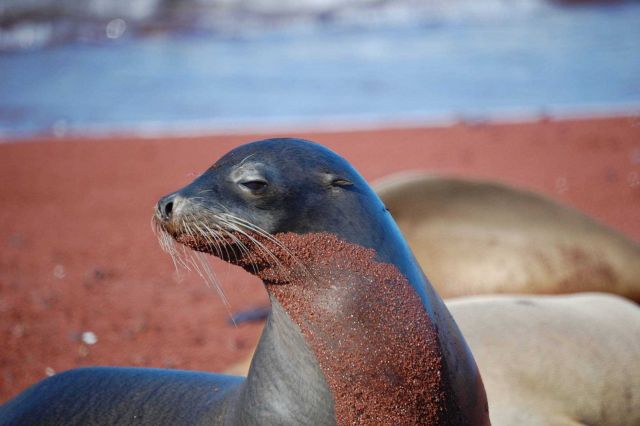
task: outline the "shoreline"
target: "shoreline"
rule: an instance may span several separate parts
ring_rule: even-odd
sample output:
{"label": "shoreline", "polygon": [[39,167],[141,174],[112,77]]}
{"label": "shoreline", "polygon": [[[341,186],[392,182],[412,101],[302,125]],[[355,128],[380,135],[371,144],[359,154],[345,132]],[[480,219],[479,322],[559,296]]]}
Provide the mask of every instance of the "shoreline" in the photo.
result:
{"label": "shoreline", "polygon": [[[640,240],[640,123],[640,116],[630,112],[627,116],[571,119],[543,115],[529,122],[459,121],[446,126],[337,130],[329,131],[285,129],[256,132],[175,137],[42,137],[8,143],[0,140],[0,197],[4,202],[0,214],[0,334],[5,346],[0,356],[0,402],[49,373],[87,365],[127,365],[219,371],[248,355],[261,329],[261,324],[228,325],[229,312],[213,289],[207,288],[194,273],[178,278],[169,257],[162,253],[148,224],[157,198],[186,184],[235,145],[261,138],[294,134],[324,144],[348,159],[370,182],[392,173],[415,170],[495,180],[540,192],[586,213],[635,239]],[[267,300],[261,282],[245,272],[215,260],[213,266],[234,312],[258,306]],[[94,332],[98,342],[82,341],[84,332]]]}
{"label": "shoreline", "polygon": [[108,138],[124,139],[128,138],[151,139],[214,137],[234,135],[255,135],[275,133],[323,133],[438,128],[446,128],[458,125],[471,125],[529,124],[544,121],[579,121],[624,118],[636,119],[640,127],[640,102],[616,105],[609,104],[572,107],[516,108],[479,113],[467,112],[438,114],[418,112],[401,113],[396,116],[384,115],[321,116],[315,117],[288,117],[269,119],[206,120],[178,121],[168,125],[163,122],[144,122],[130,127],[115,124],[107,125],[97,125],[74,128],[62,121],[58,124],[54,123],[49,131],[35,131],[25,135],[4,133],[0,130],[0,144],[10,143],[28,143],[33,141],[78,139],[97,140]]}

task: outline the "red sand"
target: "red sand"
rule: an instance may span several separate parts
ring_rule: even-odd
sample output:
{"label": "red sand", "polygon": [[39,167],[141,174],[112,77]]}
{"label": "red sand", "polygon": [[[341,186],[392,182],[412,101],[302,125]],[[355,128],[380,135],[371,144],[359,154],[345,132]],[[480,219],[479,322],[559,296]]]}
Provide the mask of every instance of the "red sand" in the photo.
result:
{"label": "red sand", "polygon": [[[228,312],[214,290],[207,288],[196,274],[188,274],[179,283],[170,259],[160,249],[149,225],[155,200],[192,180],[218,157],[240,143],[272,135],[251,135],[166,139],[41,140],[0,145],[0,342],[0,402],[49,373],[83,365],[136,365],[219,371],[250,351],[260,332],[261,324],[233,326],[227,324]],[[400,170],[417,169],[496,179],[544,192],[596,217],[638,240],[640,233],[640,117],[557,122],[549,120],[526,124],[456,126],[443,128],[296,134],[325,144],[344,155],[369,181]],[[234,312],[265,303],[267,297],[259,281],[240,269],[216,262],[215,267]],[[98,342],[90,346],[80,340],[85,331],[95,332]]]}
{"label": "red sand", "polygon": [[376,251],[342,241],[334,235],[323,233],[313,233],[302,236],[290,234],[278,234],[278,239],[289,249],[298,255],[303,264],[309,266],[313,281],[304,276],[294,278],[286,284],[268,284],[269,290],[297,324],[317,359],[334,399],[337,425],[462,425],[472,414],[462,410],[452,389],[445,359],[438,337],[438,324],[434,324],[426,314],[422,302],[407,280],[394,265],[375,262]]}

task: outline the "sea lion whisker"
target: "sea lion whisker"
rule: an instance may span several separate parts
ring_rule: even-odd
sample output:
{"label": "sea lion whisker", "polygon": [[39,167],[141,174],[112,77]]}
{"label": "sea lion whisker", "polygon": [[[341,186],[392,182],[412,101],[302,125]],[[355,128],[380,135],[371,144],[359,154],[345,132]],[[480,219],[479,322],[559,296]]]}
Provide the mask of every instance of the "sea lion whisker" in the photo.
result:
{"label": "sea lion whisker", "polygon": [[201,252],[194,251],[190,251],[188,261],[190,265],[191,265],[193,269],[192,270],[198,274],[205,283],[205,284],[208,288],[212,288],[212,283],[208,281],[207,277],[204,274],[201,270],[196,261],[195,255],[196,256]]}
{"label": "sea lion whisker", "polygon": [[165,234],[164,236],[165,232],[164,230],[156,219],[155,213],[151,218],[151,227],[154,234],[158,240],[159,243],[162,249],[162,250],[166,252],[166,245],[164,240]]}
{"label": "sea lion whisker", "polygon": [[189,251],[189,255],[186,260],[191,265],[193,269],[189,268],[191,270],[195,271],[205,283],[206,286],[210,288],[215,288],[217,292],[228,312],[229,316],[232,316],[231,311],[230,304],[217,278],[211,269],[208,263],[204,253],[197,251]]}
{"label": "sea lion whisker", "polygon": [[223,222],[225,221],[214,214],[210,215],[212,220],[211,226],[201,219],[197,220],[192,214],[186,214],[194,229],[187,227],[186,231],[194,237],[197,230],[198,241],[204,239],[211,253],[223,259],[232,259],[235,257],[229,249],[229,244],[224,242],[224,236],[228,237],[242,254],[242,256],[248,257],[255,274],[257,271],[257,263],[251,252],[241,240],[231,233],[230,233],[218,224],[219,221]]}
{"label": "sea lion whisker", "polygon": [[[237,326],[234,319],[230,303],[219,281],[215,275],[209,264],[205,253],[192,251],[198,262],[194,262],[194,267],[196,271],[211,289],[212,284],[223,303],[229,317],[235,326]],[[198,267],[197,263],[199,263],[201,268]]]}
{"label": "sea lion whisker", "polygon": [[[228,226],[232,228],[233,231],[238,233],[242,235],[255,245],[257,249],[266,254],[274,263],[268,262],[275,266],[279,268],[284,268],[283,264],[277,256],[263,244],[259,241],[241,229],[236,225],[229,223]],[[257,266],[257,261],[253,259],[253,254],[247,249],[251,257],[251,261],[254,266]],[[229,232],[229,236],[233,236],[233,232]],[[253,269],[257,273],[258,270],[257,267]],[[242,242],[241,244],[246,247]]]}
{"label": "sea lion whisker", "polygon": [[[186,246],[180,244],[180,251],[176,250],[176,258],[183,269],[192,272],[197,268],[193,261],[192,257],[193,255],[191,250],[188,250]],[[191,240],[196,241],[198,240],[197,236],[198,236],[192,227],[194,224],[194,218],[192,214],[188,214],[180,220],[180,229],[184,229],[186,236],[190,238]]]}
{"label": "sea lion whisker", "polygon": [[[203,221],[201,221],[204,227],[212,233],[212,235],[215,235],[219,244],[219,248],[217,253],[218,257],[225,259],[233,259],[232,252],[229,248],[229,243],[225,240],[226,232],[224,228],[217,223],[219,219],[216,219],[214,214],[214,219],[212,224],[217,228],[215,229],[212,228]],[[223,250],[225,255],[223,258]],[[237,245],[236,241],[233,242]]]}
{"label": "sea lion whisker", "polygon": [[243,257],[248,260],[248,266],[250,266],[253,274],[256,275],[260,272],[259,257],[254,253],[250,249],[250,248],[234,235],[231,231],[224,230],[225,234],[227,234],[229,238],[231,238],[237,241],[237,246],[240,251]]}
{"label": "sea lion whisker", "polygon": [[[191,265],[191,254],[190,250],[188,251],[186,246],[180,244],[180,250],[176,250],[176,254],[177,254],[176,258],[181,266],[187,271],[192,272],[193,268]],[[180,223],[181,228],[185,230],[186,235],[193,238],[191,228],[187,224],[185,219],[182,219]]]}
{"label": "sea lion whisker", "polygon": [[[182,254],[178,254],[177,258],[182,266],[188,271],[193,271],[191,259],[191,251],[186,249],[188,248],[184,245],[180,245]],[[186,235],[192,239],[192,240],[196,238],[196,236],[186,220],[187,219],[191,220],[193,218],[187,215],[189,217],[182,218],[180,224],[180,228],[184,230]]]}
{"label": "sea lion whisker", "polygon": [[[280,260],[263,244],[259,241],[240,228],[238,224],[234,224],[233,222],[227,221],[225,218],[225,224],[229,227],[231,231],[236,232],[245,237],[251,242],[257,246],[258,248],[262,250],[271,257],[275,262]],[[233,232],[228,235],[233,235]]]}
{"label": "sea lion whisker", "polygon": [[215,229],[208,225],[203,219],[198,222],[203,229],[199,228],[202,234],[209,242],[211,246],[214,255],[221,258],[222,258],[225,253],[228,259],[230,254],[226,244],[224,243],[224,239],[221,233],[221,230],[219,226],[214,224],[217,229]]}
{"label": "sea lion whisker", "polygon": [[226,212],[221,215],[224,215],[226,219],[229,219],[236,223],[245,227],[263,236],[277,245],[284,250],[293,257],[294,256],[286,246],[274,236],[265,230],[256,225],[229,212]]}
{"label": "sea lion whisker", "polygon": [[[186,260],[187,256],[187,251],[185,246],[174,246],[175,251],[174,249],[175,258],[179,266],[183,269],[188,270],[186,271],[191,271],[191,269],[188,264]],[[180,247],[179,251],[176,247]]]}
{"label": "sea lion whisker", "polygon": [[214,254],[218,257],[222,257],[223,249],[227,252],[226,246],[223,242],[220,230],[212,229],[209,225],[202,221],[201,224],[211,239],[214,245]]}
{"label": "sea lion whisker", "polygon": [[191,255],[191,250],[187,247],[182,245],[181,249],[182,253],[181,253],[178,258],[179,260],[180,258],[182,267],[188,271],[191,272],[193,271],[191,264],[189,260]]}
{"label": "sea lion whisker", "polygon": [[162,230],[162,231],[159,235],[160,244],[162,249],[169,254],[176,270],[177,273],[179,268],[178,266],[178,262],[176,258],[177,254],[177,250],[176,250],[170,237],[167,232]]}
{"label": "sea lion whisker", "polygon": [[217,253],[218,249],[217,244],[213,238],[215,235],[215,231],[208,227],[205,223],[201,221],[196,221],[195,218],[193,224],[194,228],[198,231],[200,236],[205,240],[208,247],[213,251]]}
{"label": "sea lion whisker", "polygon": [[269,256],[272,259],[280,266],[282,266],[281,260],[269,249],[261,242],[242,229],[240,224],[229,221],[228,218],[224,218],[225,222],[227,226],[231,228],[232,231],[237,232],[244,236],[252,242],[259,249]]}
{"label": "sea lion whisker", "polygon": [[295,260],[298,260],[294,253],[279,240],[273,235],[256,225],[250,222],[231,214],[227,214],[231,220],[235,223],[248,229],[264,237],[275,244],[280,248],[285,251],[288,256]]}
{"label": "sea lion whisker", "polygon": [[254,275],[258,275],[257,274],[259,270],[257,256],[238,238],[231,232],[222,228],[221,227],[221,231],[225,233],[236,245],[241,252],[242,256],[248,259],[253,271]]}
{"label": "sea lion whisker", "polygon": [[[217,229],[214,229],[207,224],[203,220],[198,223],[205,229],[197,228],[202,232],[204,237],[208,239],[215,247],[214,254],[224,259],[232,259],[231,253],[228,248],[228,243],[224,243],[224,238],[226,234],[225,230],[217,224],[215,224]],[[238,245],[242,243],[232,235],[228,235],[242,252],[242,248]],[[222,249],[224,249],[226,256],[227,257],[223,257]],[[212,241],[211,238],[215,238],[215,242]]]}
{"label": "sea lion whisker", "polygon": [[160,225],[156,217],[155,213],[151,215],[150,222],[150,226],[153,233],[158,239],[159,237],[159,231],[161,226]]}
{"label": "sea lion whisker", "polygon": [[191,214],[185,215],[188,217],[191,224],[191,226],[188,230],[192,239],[194,244],[199,245],[204,245],[204,247],[200,247],[197,251],[203,251],[208,250],[212,251],[217,252],[217,245],[213,237],[215,233],[214,231],[206,226],[203,221],[199,220],[195,215]]}
{"label": "sea lion whisker", "polygon": [[190,239],[191,241],[196,242],[198,241],[198,235],[194,230],[192,227],[194,223],[193,220],[196,218],[191,214],[186,214],[181,223],[182,227],[185,231],[185,232]]}
{"label": "sea lion whisker", "polygon": [[[278,275],[287,276],[290,280],[293,276],[293,270],[285,266],[279,257],[274,254],[272,250],[267,247],[257,239],[249,234],[240,229],[235,229],[235,232],[239,232],[251,241],[256,247],[259,251],[265,254],[273,261],[269,262],[272,266],[277,268],[281,271]],[[296,258],[296,263],[303,266],[300,262],[299,263]],[[306,270],[304,267],[301,269]]]}
{"label": "sea lion whisker", "polygon": [[272,242],[284,251],[306,275],[314,280],[316,279],[304,263],[300,261],[294,253],[274,236],[256,225],[243,219],[226,212],[225,214],[228,220],[253,232],[254,232]]}
{"label": "sea lion whisker", "polygon": [[[246,255],[250,262],[256,274],[258,271],[258,263],[256,255],[233,233],[236,232],[244,236],[256,245],[258,249],[265,251],[268,255],[274,256],[266,248],[260,245],[260,243],[244,232],[235,225],[229,222],[224,216],[218,215],[214,215],[217,222],[222,222],[227,228],[231,228],[232,232],[219,225],[217,225],[242,251]],[[278,259],[274,257],[274,260],[278,261]]]}
{"label": "sea lion whisker", "polygon": [[268,240],[272,242],[285,251],[290,257],[295,258],[295,255],[283,244],[276,238],[271,234],[254,224],[236,216],[229,213],[223,213],[224,217],[227,222],[230,222],[243,227],[259,235],[264,237]]}
{"label": "sea lion whisker", "polygon": [[179,264],[184,268],[183,262],[177,249],[176,248],[176,244],[178,244],[161,225],[156,222],[156,226],[154,231],[158,239],[161,249],[170,256],[178,277],[180,277],[180,269]]}

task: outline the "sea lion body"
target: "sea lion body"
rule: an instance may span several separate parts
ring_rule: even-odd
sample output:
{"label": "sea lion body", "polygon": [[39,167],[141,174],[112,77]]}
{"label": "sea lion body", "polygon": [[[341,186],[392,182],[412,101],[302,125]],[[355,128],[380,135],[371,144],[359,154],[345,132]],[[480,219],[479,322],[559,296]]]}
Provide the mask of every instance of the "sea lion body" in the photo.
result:
{"label": "sea lion body", "polygon": [[[196,424],[211,418],[222,424],[260,425],[269,424],[410,424],[489,425],[486,397],[477,367],[460,331],[439,296],[429,284],[384,205],[357,172],[342,157],[319,145],[297,139],[273,139],[245,145],[231,151],[191,184],[159,201],[155,219],[162,230],[161,243],[172,253],[171,245],[164,233],[195,250],[214,254],[251,272],[263,279],[273,306],[246,380],[198,373],[193,383],[212,388],[211,393],[197,391],[198,409],[179,404],[190,389],[188,372],[157,373],[153,370],[133,370],[144,378],[138,390],[146,396],[144,400],[119,396],[117,382],[132,370],[108,369],[102,378],[92,370],[65,374],[41,382],[3,407],[0,416],[33,416],[47,404],[47,413],[63,413],[53,419],[63,424],[66,417],[83,420],[116,418],[109,413],[129,413],[169,410],[169,417],[182,416],[181,424]],[[70,395],[58,400],[48,383]],[[169,424],[160,416],[147,424]],[[73,388],[96,389],[93,395]],[[159,387],[157,376],[169,377]]]}
{"label": "sea lion body", "polygon": [[562,205],[541,195],[493,182],[449,177],[442,177],[421,173],[406,173],[388,177],[374,184],[375,189],[394,217],[421,265],[434,286],[444,298],[481,294],[510,293],[535,294],[561,294],[581,292],[608,292],[640,302],[640,244],[574,209]]}
{"label": "sea lion body", "polygon": [[526,425],[537,426],[602,425],[631,426],[640,424],[640,309],[636,304],[617,296],[594,293],[584,293],[568,296],[497,296],[476,296],[450,300],[446,303],[464,334],[473,352],[484,379],[493,425]]}
{"label": "sea lion body", "polygon": [[153,425],[195,425],[222,424],[225,403],[245,379],[239,377],[184,371],[146,368],[112,367],[90,367],[71,370],[57,374],[34,385],[0,408],[0,426],[39,425]]}

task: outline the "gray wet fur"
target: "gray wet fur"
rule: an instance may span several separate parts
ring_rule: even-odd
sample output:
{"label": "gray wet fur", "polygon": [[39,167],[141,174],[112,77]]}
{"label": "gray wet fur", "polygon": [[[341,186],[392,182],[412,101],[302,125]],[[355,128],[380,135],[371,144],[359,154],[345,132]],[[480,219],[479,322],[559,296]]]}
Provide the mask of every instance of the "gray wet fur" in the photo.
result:
{"label": "gray wet fur", "polygon": [[[276,300],[272,297],[272,310],[262,335],[247,378],[186,371],[110,367],[79,369],[53,376],[33,386],[0,408],[0,425],[64,424],[91,425],[124,424],[175,425],[217,424],[240,425],[328,425],[336,423],[333,397],[315,356],[307,344],[300,329]],[[342,158],[320,145],[297,139],[272,139],[244,145],[225,155],[208,170],[186,187],[161,199],[157,206],[159,219],[178,214],[180,209],[196,209],[205,207],[210,211],[234,214],[272,234],[287,232],[302,234],[314,232],[331,233],[348,242],[375,249],[377,261],[394,264],[409,281],[423,302],[427,314],[435,324],[455,395],[463,412],[482,414],[486,401],[473,357],[444,304],[425,278],[391,216],[363,178]]]}

